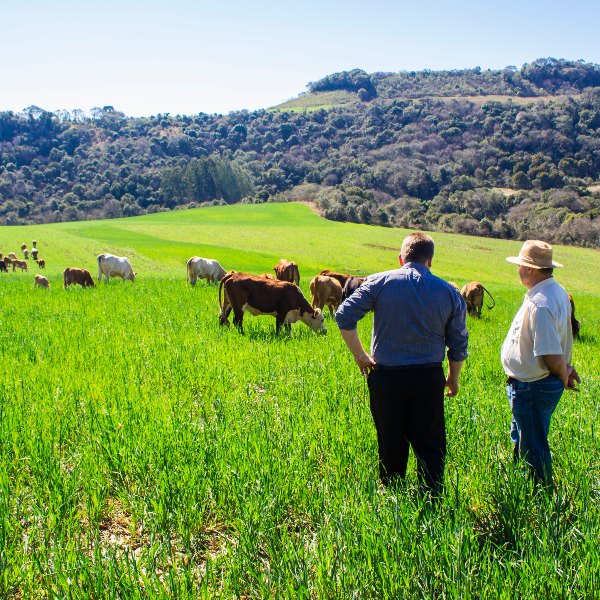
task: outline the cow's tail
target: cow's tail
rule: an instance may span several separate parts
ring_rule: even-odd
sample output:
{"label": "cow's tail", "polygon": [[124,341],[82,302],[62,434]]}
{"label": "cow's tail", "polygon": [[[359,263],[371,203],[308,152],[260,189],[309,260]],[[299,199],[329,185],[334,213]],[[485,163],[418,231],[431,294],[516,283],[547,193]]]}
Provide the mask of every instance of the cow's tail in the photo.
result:
{"label": "cow's tail", "polygon": [[190,267],[190,263],[192,259],[190,258],[186,263],[186,285],[190,286],[189,285],[189,279],[190,279],[189,275]]}
{"label": "cow's tail", "polygon": [[229,280],[233,273],[233,271],[231,271],[231,272],[227,274],[220,280],[219,287],[219,295],[218,293],[219,305],[220,309],[224,308],[223,307],[222,294],[222,289],[224,284]]}
{"label": "cow's tail", "polygon": [[102,280],[102,275],[101,262],[102,258],[103,260],[104,254],[100,254],[97,258],[98,268],[98,285],[100,284]]}
{"label": "cow's tail", "polygon": [[490,292],[482,285],[483,290],[487,293],[490,298],[492,302],[491,306],[486,304],[486,305],[489,310],[493,309],[495,305],[495,301]]}

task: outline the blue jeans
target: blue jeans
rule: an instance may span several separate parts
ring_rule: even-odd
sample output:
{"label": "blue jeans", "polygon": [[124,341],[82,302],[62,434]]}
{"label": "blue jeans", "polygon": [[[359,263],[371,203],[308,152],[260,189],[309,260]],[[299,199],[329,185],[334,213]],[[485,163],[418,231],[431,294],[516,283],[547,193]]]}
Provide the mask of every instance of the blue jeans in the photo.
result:
{"label": "blue jeans", "polygon": [[511,426],[511,439],[515,445],[515,455],[524,459],[531,468],[536,482],[552,485],[552,469],[551,456],[548,439],[551,417],[562,395],[564,388],[562,381],[554,375],[549,375],[543,379],[530,383],[513,380],[508,384],[506,389],[513,416]]}

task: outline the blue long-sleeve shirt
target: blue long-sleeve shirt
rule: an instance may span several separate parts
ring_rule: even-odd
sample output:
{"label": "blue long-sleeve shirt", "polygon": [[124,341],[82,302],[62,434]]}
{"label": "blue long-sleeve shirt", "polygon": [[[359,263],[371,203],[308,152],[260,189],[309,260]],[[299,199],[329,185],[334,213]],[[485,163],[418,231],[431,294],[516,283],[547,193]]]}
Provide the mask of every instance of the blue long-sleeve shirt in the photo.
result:
{"label": "blue long-sleeve shirt", "polygon": [[426,265],[415,262],[405,263],[402,268],[373,275],[353,294],[340,305],[335,316],[339,328],[345,330],[355,329],[358,321],[369,311],[374,311],[374,317],[371,347],[371,354],[377,363],[386,366],[397,366],[442,363],[447,349],[448,359],[454,361],[464,361],[467,356],[468,335],[466,327],[466,305],[459,292],[444,280],[432,274]]}

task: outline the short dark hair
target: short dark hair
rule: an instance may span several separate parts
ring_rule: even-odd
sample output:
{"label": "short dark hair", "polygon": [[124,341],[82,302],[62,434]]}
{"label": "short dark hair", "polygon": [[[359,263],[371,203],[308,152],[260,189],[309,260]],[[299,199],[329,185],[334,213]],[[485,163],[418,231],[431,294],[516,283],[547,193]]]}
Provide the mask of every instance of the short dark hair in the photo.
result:
{"label": "short dark hair", "polygon": [[417,262],[424,263],[433,258],[434,252],[434,240],[429,236],[420,232],[416,232],[407,236],[403,241],[400,254],[403,263],[412,262]]}
{"label": "short dark hair", "polygon": [[540,268],[539,271],[544,274],[553,275],[553,268]]}

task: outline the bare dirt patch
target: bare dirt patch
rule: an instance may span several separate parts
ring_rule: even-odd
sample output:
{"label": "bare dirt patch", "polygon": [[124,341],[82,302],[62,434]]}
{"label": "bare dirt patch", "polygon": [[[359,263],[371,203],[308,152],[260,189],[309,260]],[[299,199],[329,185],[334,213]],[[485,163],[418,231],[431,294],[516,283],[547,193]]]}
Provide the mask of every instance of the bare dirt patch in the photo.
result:
{"label": "bare dirt patch", "polygon": [[367,243],[368,244],[363,244],[368,247],[390,251],[398,252],[400,250],[396,247],[393,247],[382,245]]}

